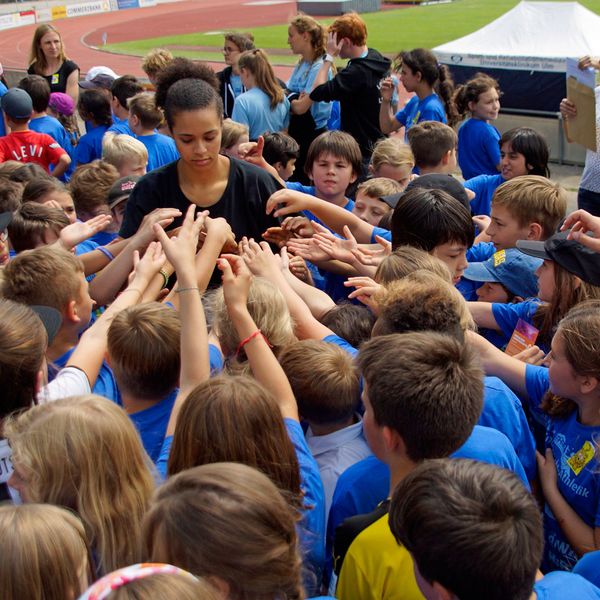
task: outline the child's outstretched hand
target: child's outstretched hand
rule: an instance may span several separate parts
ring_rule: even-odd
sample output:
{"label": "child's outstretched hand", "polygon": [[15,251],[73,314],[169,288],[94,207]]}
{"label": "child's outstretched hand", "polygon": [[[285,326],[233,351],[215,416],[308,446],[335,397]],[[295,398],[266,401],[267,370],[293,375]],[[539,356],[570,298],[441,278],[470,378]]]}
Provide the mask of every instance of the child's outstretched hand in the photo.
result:
{"label": "child's outstretched hand", "polygon": [[59,244],[69,251],[82,242],[88,239],[100,231],[104,230],[112,221],[111,215],[99,215],[84,222],[75,222],[63,228],[59,235]]}
{"label": "child's outstretched hand", "polygon": [[[573,239],[594,251],[600,253],[600,218],[595,216],[584,210],[580,209],[568,215],[561,227],[561,232],[571,228],[567,239]],[[591,233],[594,237],[587,235]]]}
{"label": "child's outstretched hand", "polygon": [[386,78],[382,79],[380,83],[380,93],[383,100],[390,102],[392,99],[395,86],[394,82],[391,76]]}
{"label": "child's outstretched hand", "polygon": [[273,253],[268,243],[264,242],[258,244],[255,240],[244,237],[240,244],[240,252],[244,262],[254,275],[268,278],[271,274],[280,272],[280,267],[276,257]]}
{"label": "child's outstretched hand", "polygon": [[225,303],[229,313],[242,308],[247,310],[247,300],[252,278],[252,274],[248,268],[243,258],[232,254],[224,254],[217,260],[217,266],[222,274],[223,291]]}
{"label": "child's outstretched hand", "polygon": [[347,226],[344,226],[343,231],[345,239],[335,236],[331,231],[315,222],[313,222],[313,226],[317,232],[314,237],[315,242],[318,247],[329,255],[333,259],[348,263],[353,264],[355,260],[352,250],[358,247],[356,240]]}
{"label": "child's outstretched hand", "polygon": [[282,229],[291,231],[295,237],[302,237],[306,238],[314,236],[315,231],[309,219],[303,216],[292,216],[284,219],[282,223]]}
{"label": "child's outstretched hand", "polygon": [[348,278],[343,284],[347,287],[352,287],[357,288],[348,295],[349,299],[357,299],[362,303],[372,309],[376,315],[378,312],[378,305],[374,298],[376,294],[382,291],[383,287],[379,284],[369,277],[361,276]]}
{"label": "child's outstretched hand", "polygon": [[180,210],[172,208],[158,208],[145,215],[137,231],[133,237],[138,248],[145,248],[150,242],[154,240],[156,235],[154,227],[155,224],[160,225],[163,229],[171,224],[174,220],[182,214]]}
{"label": "child's outstretched hand", "polygon": [[129,278],[129,286],[135,286],[140,285],[144,290],[150,282],[163,266],[167,260],[160,242],[151,242],[147,248],[142,258],[137,250],[133,253],[133,260],[134,266]]}
{"label": "child's outstretched hand", "polygon": [[314,197],[308,194],[292,190],[282,189],[271,195],[266,205],[266,213],[269,214],[273,212],[273,217],[281,217],[302,211],[309,208]]}
{"label": "child's outstretched hand", "polygon": [[312,262],[322,262],[330,260],[330,256],[327,252],[320,248],[315,239],[316,238],[294,238],[289,240],[287,246],[290,251],[294,254]]}
{"label": "child's outstretched hand", "polygon": [[191,204],[187,211],[183,224],[178,233],[177,237],[169,238],[163,228],[159,223],[155,223],[153,227],[154,233],[158,238],[170,263],[171,263],[178,273],[185,271],[194,271],[194,264],[199,235],[209,211],[204,211],[194,217],[196,206]]}

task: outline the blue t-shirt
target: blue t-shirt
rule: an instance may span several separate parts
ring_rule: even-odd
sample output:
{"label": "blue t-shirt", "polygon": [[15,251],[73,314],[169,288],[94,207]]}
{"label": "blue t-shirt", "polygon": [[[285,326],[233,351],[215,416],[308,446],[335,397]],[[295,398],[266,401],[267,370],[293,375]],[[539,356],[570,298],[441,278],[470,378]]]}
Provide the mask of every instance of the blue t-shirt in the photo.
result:
{"label": "blue t-shirt", "polygon": [[[60,177],[61,181],[68,182],[70,179],[76,167],[75,158],[75,150],[72,144],[71,137],[62,124],[55,118],[49,115],[45,115],[31,120],[29,124],[29,128],[40,133],[45,133],[51,136],[69,155],[72,161],[65,173]],[[49,169],[53,170],[54,166],[52,164]]]}
{"label": "blue t-shirt", "polygon": [[75,150],[76,164],[86,164],[102,157],[102,139],[108,128],[104,125],[93,126],[89,123],[87,126],[87,133],[80,137],[78,144]]}
{"label": "blue t-shirt", "polygon": [[468,249],[466,254],[466,258],[469,263],[474,262],[483,262],[490,258],[496,252],[496,248],[493,242],[478,242],[472,246]]}
{"label": "blue t-shirt", "polygon": [[300,468],[301,488],[304,493],[304,504],[305,508],[299,526],[300,549],[306,566],[314,577],[305,577],[305,585],[307,593],[314,595],[319,593],[323,574],[325,559],[325,529],[326,525],[325,504],[325,494],[318,466],[308,447],[301,425],[296,420],[285,418],[284,422],[290,439],[294,447]]}
{"label": "blue t-shirt", "polygon": [[[596,441],[600,433],[600,426],[586,426],[579,423],[577,409],[564,418],[552,417],[544,413],[539,406],[543,396],[549,387],[549,373],[547,368],[526,365],[526,381],[530,411],[545,420],[546,428],[545,446],[552,449],[558,476],[558,488],[564,499],[589,528],[600,527],[600,477],[598,473],[599,466],[595,456]],[[544,508],[544,527],[545,541],[542,571],[569,570],[575,566],[579,557],[571,546],[547,503]]]}
{"label": "blue t-shirt", "polygon": [[473,178],[483,174],[492,175],[497,175],[499,170],[495,167],[500,163],[500,151],[499,142],[501,135],[495,127],[480,119],[470,118],[462,124],[458,132],[458,162],[465,180]]}
{"label": "blue t-shirt", "polygon": [[114,123],[106,131],[117,134],[125,134],[134,137],[136,137],[130,127],[127,119],[120,119],[113,114],[112,118]]}
{"label": "blue t-shirt", "polygon": [[472,214],[477,215],[485,215],[489,216],[491,213],[491,208],[492,198],[495,191],[505,180],[500,173],[496,175],[480,175],[464,182],[464,187],[472,191],[477,195],[470,201]]}
{"label": "blue t-shirt", "polygon": [[236,98],[244,92],[244,88],[241,81],[241,76],[237,75],[232,72],[230,76],[230,83],[231,89],[233,93],[234,98]]}
{"label": "blue t-shirt", "polygon": [[[503,303],[492,303],[492,312],[495,320],[504,338],[504,345],[510,340],[519,319],[519,318],[528,323],[533,325],[533,317],[540,305],[540,300],[536,299],[530,299],[522,302],[509,304]],[[538,343],[538,345],[546,354],[550,349],[547,344]]]}
{"label": "blue t-shirt", "polygon": [[534,590],[537,596],[537,600],[600,600],[600,589],[582,577],[571,573],[558,571],[549,573],[540,580],[535,583]]}
{"label": "blue t-shirt", "polygon": [[495,429],[506,435],[513,447],[521,463],[529,481],[533,480],[536,476],[537,470],[535,451],[535,442],[520,400],[503,381],[495,377],[486,377],[484,381],[484,395],[483,410],[477,424]]}
{"label": "blue t-shirt", "polygon": [[600,550],[589,552],[582,556],[574,567],[572,572],[585,578],[597,587],[600,587]]}
{"label": "blue t-shirt", "polygon": [[407,132],[413,125],[423,121],[437,121],[446,124],[447,119],[444,106],[439,97],[434,93],[420,100],[416,95],[411,98],[402,110],[398,111],[395,115],[395,119],[405,127]]}
{"label": "blue t-shirt", "polygon": [[[119,394],[115,378],[109,365],[103,360],[97,379],[92,389],[92,393],[99,395],[116,402]],[[51,366],[49,364],[48,375],[48,381],[53,380],[59,370],[65,367],[76,347],[73,347],[60,357],[54,360]],[[57,369],[51,368],[56,366]]]}
{"label": "blue t-shirt", "polygon": [[[305,92],[309,94],[312,90],[315,79],[323,63],[323,58],[320,58],[313,62],[301,61],[295,67],[286,85],[288,90],[297,93]],[[331,113],[331,103],[325,102],[313,102],[311,109],[311,114],[315,123],[316,128],[320,129],[326,126]],[[332,79],[331,68],[327,79]]]}
{"label": "blue t-shirt", "polygon": [[[0,109],[0,137],[7,135],[6,134],[6,129],[5,131],[3,112],[1,108]],[[8,89],[0,80],[0,98],[5,95],[8,90]]]}
{"label": "blue t-shirt", "polygon": [[76,253],[79,255],[93,250],[100,246],[104,246],[109,244],[118,237],[118,232],[110,232],[100,231],[92,236],[92,237],[79,244],[76,248]]}
{"label": "blue t-shirt", "polygon": [[342,338],[335,334],[327,336],[323,338],[323,341],[334,344],[338,346],[350,354],[354,358],[358,354],[358,350],[354,347],[348,342]]}
{"label": "blue t-shirt", "polygon": [[144,136],[138,136],[138,140],[144,144],[148,152],[148,158],[147,171],[149,172],[155,169],[175,161],[179,159],[179,154],[174,141],[171,137],[157,133]]}
{"label": "blue t-shirt", "polygon": [[260,136],[268,132],[272,133],[288,129],[289,124],[290,106],[289,100],[285,96],[282,102],[278,103],[273,110],[270,106],[270,99],[265,92],[260,89],[255,87],[242,94],[236,98],[232,114],[232,120],[247,125],[249,129],[249,136],[251,140],[255,140]]}
{"label": "blue t-shirt", "polygon": [[[338,480],[330,509],[328,527],[328,545],[333,539],[336,527],[349,517],[372,512],[378,504],[389,496],[390,476],[389,467],[373,455],[356,463],[343,472]],[[454,458],[466,458],[495,465],[513,471],[529,490],[529,484],[525,472],[508,438],[502,433],[494,429],[476,425],[464,445],[451,455]]]}
{"label": "blue t-shirt", "polygon": [[[128,415],[138,431],[140,436],[145,450],[153,462],[156,463],[158,459],[164,442],[166,430],[176,397],[179,392],[177,388],[163,399],[155,404],[145,409]],[[119,393],[116,402],[119,406],[123,406],[121,395]]]}

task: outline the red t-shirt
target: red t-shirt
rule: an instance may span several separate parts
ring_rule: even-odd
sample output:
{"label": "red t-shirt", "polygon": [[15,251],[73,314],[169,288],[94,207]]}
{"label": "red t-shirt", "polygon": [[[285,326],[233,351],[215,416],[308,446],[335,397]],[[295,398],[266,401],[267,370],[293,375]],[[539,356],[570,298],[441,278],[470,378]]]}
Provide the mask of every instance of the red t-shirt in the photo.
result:
{"label": "red t-shirt", "polygon": [[6,136],[0,137],[0,162],[14,160],[25,163],[35,163],[39,165],[49,172],[49,165],[55,165],[61,156],[66,153],[54,139],[46,134],[28,130],[20,132],[13,132]]}

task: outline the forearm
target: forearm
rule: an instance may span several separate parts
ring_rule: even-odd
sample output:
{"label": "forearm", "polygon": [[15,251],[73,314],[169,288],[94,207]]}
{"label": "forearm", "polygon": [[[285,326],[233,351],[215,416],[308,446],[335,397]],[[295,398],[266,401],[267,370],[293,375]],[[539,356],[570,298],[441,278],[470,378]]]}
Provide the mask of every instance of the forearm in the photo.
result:
{"label": "forearm", "polygon": [[[84,268],[84,272],[86,276],[96,273],[105,267],[111,260],[100,250],[93,250],[80,255],[77,257],[83,262]],[[128,243],[129,239],[111,243],[107,248],[113,257],[116,257]]]}
{"label": "forearm", "polygon": [[167,262],[162,268],[160,272],[154,276],[145,291],[141,301],[143,303],[152,302],[157,300],[161,292],[167,285],[168,281],[165,281],[163,273],[167,275],[167,280],[173,274],[174,270],[172,266]]}
{"label": "forearm", "polygon": [[565,536],[575,551],[580,556],[591,551],[597,550],[599,546],[596,542],[593,527],[587,525],[565,499],[557,487],[553,485],[553,489],[545,493],[545,498],[549,505]]}
{"label": "forearm", "polygon": [[[256,335],[246,342],[243,347],[249,362],[254,377],[261,385],[271,393],[278,403],[283,417],[292,418],[298,421],[298,414],[296,402],[289,382],[282,368],[262,335]],[[241,341],[246,340],[255,333],[258,329],[246,306],[229,309],[229,313]]]}
{"label": "forearm", "polygon": [[479,302],[469,301],[467,304],[473,318],[478,327],[482,328],[491,329],[497,331],[501,331],[500,327],[499,327],[493,314],[493,304],[488,302]]}
{"label": "forearm", "polygon": [[370,225],[349,211],[334,204],[321,200],[315,198],[308,209],[329,228],[339,235],[344,235],[343,229],[347,225],[358,243],[370,243],[374,228]]}
{"label": "forearm", "polygon": [[312,314],[316,319],[320,319],[323,315],[333,308],[335,304],[331,298],[324,292],[302,281],[296,277],[289,271],[285,271],[284,274],[286,280],[294,291],[303,301],[307,306]]}
{"label": "forearm", "polygon": [[313,263],[320,268],[330,273],[347,277],[357,276],[357,271],[352,265],[341,260],[333,259],[325,261],[316,261]]}
{"label": "forearm", "polygon": [[399,122],[395,118],[392,112],[391,101],[382,99],[380,104],[379,121],[380,128],[383,134],[388,134],[395,130],[399,128]]}
{"label": "forearm", "polygon": [[54,167],[53,172],[52,170],[52,175],[57,178],[61,177],[65,173],[71,162],[70,158],[67,154],[63,154],[60,158]]}

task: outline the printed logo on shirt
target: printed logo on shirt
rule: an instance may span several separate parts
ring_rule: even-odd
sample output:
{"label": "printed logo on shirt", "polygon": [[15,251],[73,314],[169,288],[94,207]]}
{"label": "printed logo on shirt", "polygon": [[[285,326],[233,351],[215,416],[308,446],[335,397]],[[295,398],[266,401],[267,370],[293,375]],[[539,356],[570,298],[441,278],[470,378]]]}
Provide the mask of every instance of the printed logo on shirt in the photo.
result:
{"label": "printed logo on shirt", "polygon": [[60,74],[56,73],[52,75],[51,84],[54,85],[58,85],[59,83],[59,75]]}
{"label": "printed logo on shirt", "polygon": [[37,144],[31,144],[19,146],[19,151],[11,150],[12,154],[17,161],[26,161],[27,158],[42,157],[43,151],[43,146],[37,146]]}
{"label": "printed logo on shirt", "polygon": [[50,144],[49,147],[53,149],[59,148],[60,146],[59,144],[55,142],[55,143]]}
{"label": "printed logo on shirt", "polygon": [[593,446],[590,441],[586,441],[580,450],[571,456],[567,461],[567,463],[575,475],[579,475],[582,470],[595,456],[595,451]]}
{"label": "printed logo on shirt", "polygon": [[501,250],[496,252],[493,256],[494,260],[494,266],[495,268],[506,261],[506,254],[505,250]]}
{"label": "printed logo on shirt", "polygon": [[420,111],[417,111],[417,112],[414,117],[412,121],[412,125],[416,125],[418,123],[420,116]]}

